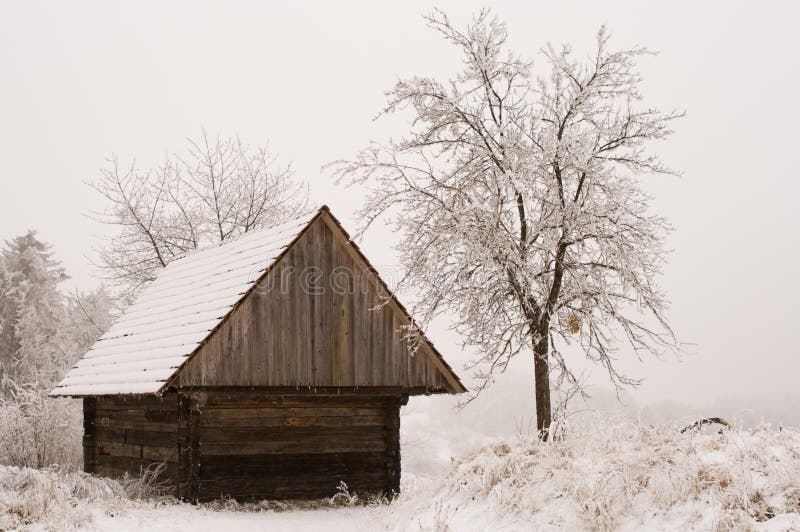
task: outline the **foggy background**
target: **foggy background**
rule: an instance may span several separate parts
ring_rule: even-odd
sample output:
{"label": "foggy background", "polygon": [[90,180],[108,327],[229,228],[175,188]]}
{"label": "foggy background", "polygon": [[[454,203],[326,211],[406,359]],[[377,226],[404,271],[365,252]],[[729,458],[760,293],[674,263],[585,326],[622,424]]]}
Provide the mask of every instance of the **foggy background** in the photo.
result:
{"label": "foggy background", "polygon": [[[141,167],[155,166],[206,128],[210,135],[237,135],[253,146],[269,140],[281,163],[292,161],[297,176],[309,180],[312,202],[327,203],[352,233],[357,223],[352,215],[361,202],[360,190],[338,187],[320,167],[336,159],[351,157],[369,141],[401,136],[407,129],[407,115],[372,121],[384,103],[383,94],[399,76],[430,75],[445,79],[462,68],[458,51],[425,26],[420,16],[434,6],[417,1],[391,6],[374,3],[305,3],[293,5],[239,2],[23,3],[0,4],[0,241],[35,228],[73,278],[64,287],[88,289],[100,283],[90,265],[97,236],[106,229],[85,215],[105,204],[87,185],[113,152],[127,165],[134,156]],[[795,25],[800,11],[794,4],[694,3],[519,3],[498,3],[492,7],[509,28],[509,47],[534,60],[534,70],[545,63],[537,51],[547,43],[571,43],[578,52],[590,49],[601,23],[612,29],[612,48],[641,44],[661,54],[641,61],[646,105],[687,110],[687,117],[675,124],[676,135],[655,147],[669,165],[685,171],[683,178],[656,177],[647,187],[655,194],[654,209],[669,218],[676,228],[668,243],[673,250],[661,283],[673,303],[669,314],[680,339],[690,344],[681,362],[674,359],[635,361],[622,349],[623,367],[645,382],[628,394],[628,407],[652,419],[695,412],[800,425],[798,378],[800,367],[796,337],[800,288],[796,197],[800,187],[797,174],[799,44]],[[533,416],[532,360],[520,358],[487,397],[471,406],[473,419],[510,430],[525,416]],[[359,244],[373,263],[390,277],[397,263],[391,230],[375,226]],[[457,371],[469,357],[443,319],[428,334]],[[458,26],[465,24],[482,4],[470,2],[439,2]],[[592,390],[599,408],[618,408],[598,368],[591,374]],[[412,414],[428,404],[422,399],[409,405]],[[577,360],[578,370],[591,368]]]}

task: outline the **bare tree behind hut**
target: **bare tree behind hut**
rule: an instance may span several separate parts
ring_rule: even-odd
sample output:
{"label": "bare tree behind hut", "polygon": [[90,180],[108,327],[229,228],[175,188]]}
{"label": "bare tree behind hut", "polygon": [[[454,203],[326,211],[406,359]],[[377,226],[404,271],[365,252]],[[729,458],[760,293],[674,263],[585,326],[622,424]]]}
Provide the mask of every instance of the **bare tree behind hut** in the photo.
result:
{"label": "bare tree behind hut", "polygon": [[124,296],[130,299],[143,286],[154,279],[158,270],[176,258],[205,244],[218,243],[251,230],[282,222],[308,207],[308,192],[306,184],[294,178],[291,166],[280,166],[267,146],[252,147],[242,143],[238,137],[212,139],[204,130],[199,139],[189,139],[185,152],[169,155],[161,167],[145,170],[136,167],[135,162],[123,168],[116,156],[112,157],[98,179],[90,185],[109,202],[105,210],[95,214],[98,220],[116,228],[100,250],[100,266],[105,276],[121,288]]}
{"label": "bare tree behind hut", "polygon": [[542,49],[547,76],[533,78],[532,64],[506,49],[507,27],[488,11],[481,11],[464,31],[455,28],[442,11],[426,17],[428,25],[461,50],[465,67],[454,79],[443,81],[425,76],[399,80],[389,92],[383,115],[409,109],[413,122],[406,138],[368,146],[353,160],[333,164],[337,178],[368,187],[370,197],[361,212],[365,228],[380,216],[392,220],[404,233],[398,250],[406,273],[399,286],[416,288],[421,295],[414,313],[428,321],[441,311],[451,311],[467,345],[476,346],[480,356],[469,364],[482,379],[476,395],[520,352],[533,353],[537,426],[545,439],[552,421],[551,386],[561,389],[580,385],[564,355],[579,350],[606,370],[615,387],[638,383],[620,372],[614,361],[615,335],[622,332],[636,353],[660,354],[677,343],[664,315],[667,302],[655,283],[663,263],[663,238],[670,228],[664,218],[652,214],[641,181],[646,174],[676,174],[648,150],[649,143],[670,135],[669,123],[682,115],[642,106],[636,59],[649,52],[642,48],[611,49],[607,30],[600,29],[593,54],[585,60],[576,59],[568,46]]}

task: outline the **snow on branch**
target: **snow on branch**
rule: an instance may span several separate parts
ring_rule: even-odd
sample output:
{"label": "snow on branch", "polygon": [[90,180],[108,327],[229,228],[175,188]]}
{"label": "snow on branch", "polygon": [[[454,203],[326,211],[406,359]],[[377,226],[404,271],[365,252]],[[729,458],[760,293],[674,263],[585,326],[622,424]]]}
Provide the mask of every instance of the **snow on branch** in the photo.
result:
{"label": "snow on branch", "polygon": [[116,228],[99,251],[101,271],[130,297],[155,278],[157,271],[176,258],[205,244],[221,242],[251,230],[280,223],[305,210],[308,204],[307,184],[294,178],[291,166],[280,166],[268,146],[250,147],[236,137],[211,139],[204,130],[199,139],[188,139],[188,148],[183,152],[168,156],[161,166],[147,170],[138,169],[134,160],[129,166],[122,167],[117,157],[112,156],[98,178],[90,185],[107,200],[105,210],[93,214],[97,220]]}
{"label": "snow on branch", "polygon": [[662,112],[642,105],[637,59],[648,52],[645,48],[612,49],[605,27],[598,32],[595,53],[584,61],[575,57],[569,47],[542,49],[548,72],[536,78],[531,63],[506,49],[507,27],[488,11],[481,11],[464,31],[455,28],[444,13],[437,10],[426,18],[428,25],[463,52],[464,68],[453,80],[417,76],[399,80],[388,93],[383,116],[407,109],[414,117],[408,135],[398,140],[370,144],[353,159],[331,164],[336,179],[366,187],[370,195],[361,212],[364,230],[379,217],[395,224],[404,232],[399,251],[406,274],[398,288],[411,288],[420,295],[414,313],[425,322],[444,310],[452,314],[465,343],[478,348],[479,357],[471,362],[484,385],[520,352],[536,352],[534,360],[545,361],[544,374],[556,373],[554,382],[573,381],[565,356],[574,356],[577,350],[606,369],[611,382],[618,387],[637,383],[617,370],[615,363],[616,336],[622,335],[638,354],[660,354],[678,344],[665,316],[667,301],[656,283],[664,262],[664,237],[671,228],[665,219],[650,212],[650,198],[641,183],[651,174],[678,174],[649,150],[652,141],[668,137],[680,112]]}

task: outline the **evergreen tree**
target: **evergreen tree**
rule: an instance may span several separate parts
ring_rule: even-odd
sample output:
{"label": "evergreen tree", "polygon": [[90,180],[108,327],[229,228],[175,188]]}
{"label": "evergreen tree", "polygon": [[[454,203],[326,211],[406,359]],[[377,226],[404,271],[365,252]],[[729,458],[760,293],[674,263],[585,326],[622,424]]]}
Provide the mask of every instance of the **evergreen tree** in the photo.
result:
{"label": "evergreen tree", "polygon": [[0,253],[0,392],[7,394],[13,383],[18,385],[34,383],[41,386],[49,386],[55,379],[62,364],[58,363],[68,357],[60,342],[66,309],[63,295],[59,290],[59,284],[68,278],[60,262],[54,259],[49,245],[39,240],[33,230],[24,235],[7,242]]}

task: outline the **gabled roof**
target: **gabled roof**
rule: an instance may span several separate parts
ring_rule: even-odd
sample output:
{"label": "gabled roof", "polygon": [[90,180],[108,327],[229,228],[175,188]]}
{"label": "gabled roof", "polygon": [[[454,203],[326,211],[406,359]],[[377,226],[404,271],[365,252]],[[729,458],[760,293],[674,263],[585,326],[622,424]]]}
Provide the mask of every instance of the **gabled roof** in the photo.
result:
{"label": "gabled roof", "polygon": [[[325,206],[282,224],[248,233],[229,241],[193,252],[172,262],[160,272],[156,280],[145,288],[135,302],[113,326],[103,335],[66,376],[50,393],[54,396],[81,396],[161,393],[208,337],[212,335],[253,288],[272,268],[314,220],[325,212],[341,227]],[[438,352],[430,345],[455,391],[464,391],[463,386]],[[352,241],[353,249],[369,264]]]}

